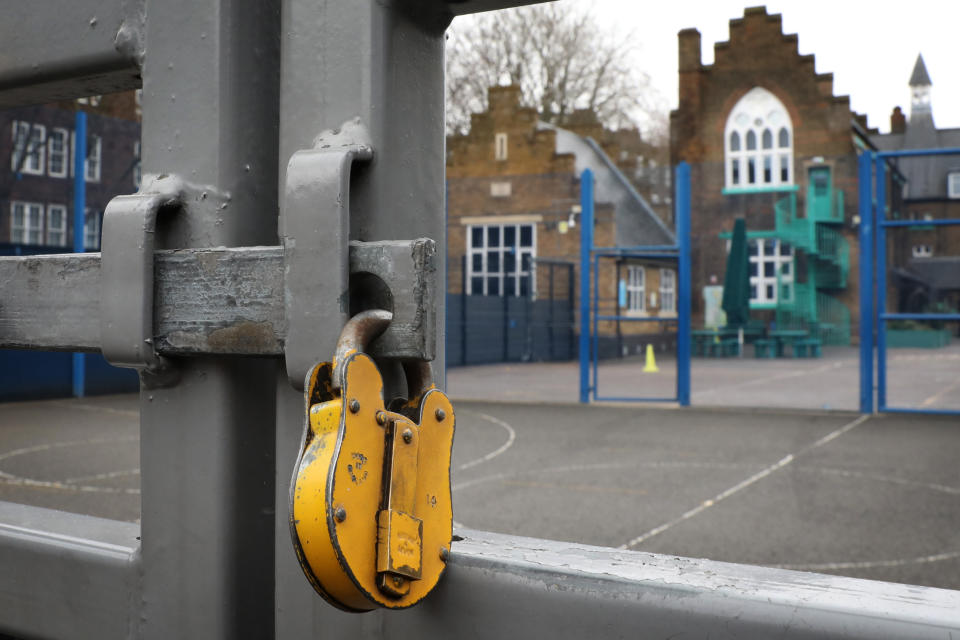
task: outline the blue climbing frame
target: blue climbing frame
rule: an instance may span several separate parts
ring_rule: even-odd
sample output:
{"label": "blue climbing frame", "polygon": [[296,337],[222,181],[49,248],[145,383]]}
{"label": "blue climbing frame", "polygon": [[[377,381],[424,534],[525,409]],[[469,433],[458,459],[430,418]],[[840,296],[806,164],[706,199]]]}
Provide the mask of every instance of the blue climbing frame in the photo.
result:
{"label": "blue climbing frame", "polygon": [[[958,313],[891,313],[886,310],[887,247],[886,228],[917,226],[917,220],[886,220],[887,194],[887,160],[891,158],[942,155],[960,155],[960,148],[947,148],[877,152],[864,152],[859,159],[860,267],[860,338],[861,342],[860,409],[862,413],[883,412],[917,413],[960,415],[958,410],[893,407],[887,405],[887,365],[886,322],[898,320],[957,321],[960,317]],[[923,226],[960,226],[960,219],[923,220]],[[876,381],[873,376],[874,348],[876,352]]]}
{"label": "blue climbing frame", "polygon": [[[594,179],[592,171],[586,168],[581,176],[581,202],[580,311],[581,327],[579,339],[580,388],[579,398],[581,403],[596,401],[645,402],[677,402],[681,406],[690,406],[690,339],[691,335],[690,314],[691,310],[690,271],[690,167],[685,161],[676,168],[675,190],[676,216],[676,244],[663,246],[611,247],[594,247]],[[677,322],[677,342],[676,395],[672,397],[607,397],[599,395],[597,380],[599,338],[598,333],[599,321],[618,321]],[[677,317],[673,319],[647,318],[619,315],[599,315],[599,262],[601,258],[642,258],[675,259],[677,263]]]}

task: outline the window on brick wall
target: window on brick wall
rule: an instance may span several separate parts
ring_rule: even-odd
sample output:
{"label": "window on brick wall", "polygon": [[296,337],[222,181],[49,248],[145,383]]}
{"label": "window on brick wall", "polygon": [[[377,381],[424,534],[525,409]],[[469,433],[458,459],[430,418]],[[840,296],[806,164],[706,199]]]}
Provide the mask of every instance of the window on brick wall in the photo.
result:
{"label": "window on brick wall", "polygon": [[525,224],[502,224],[470,225],[467,229],[467,271],[468,293],[472,295],[527,296],[533,292],[533,261],[536,255],[536,224]]}
{"label": "window on brick wall", "polygon": [[660,311],[663,313],[676,313],[676,273],[673,269],[660,268]]}
{"label": "window on brick wall", "polygon": [[101,178],[101,137],[92,135],[88,137],[87,150],[87,156],[85,162],[85,178],[87,182],[99,182]]}
{"label": "window on brick wall", "polygon": [[960,171],[955,172],[948,173],[948,197],[951,199],[960,199]]}
{"label": "window on brick wall", "polygon": [[730,112],[725,129],[725,186],[731,189],[743,189],[788,186],[793,185],[793,139],[792,124],[786,108],[774,95],[765,89],[756,87],[742,97]]}
{"label": "window on brick wall", "polygon": [[495,133],[495,160],[504,161],[508,159],[508,134],[504,133]]}
{"label": "window on brick wall", "polygon": [[44,208],[41,203],[36,203],[16,201],[11,201],[11,243],[18,244],[39,245],[43,243],[43,220]]}
{"label": "window on brick wall", "polygon": [[55,204],[48,204],[47,209],[46,244],[52,246],[67,246],[66,226],[67,218],[67,211],[65,205]]}
{"label": "window on brick wall", "polygon": [[69,134],[67,130],[63,128],[53,128],[50,132],[47,141],[47,150],[48,174],[53,177],[66,177],[68,170],[68,146]]}
{"label": "window on brick wall", "polygon": [[11,157],[11,170],[16,173],[39,175],[44,174],[46,130],[45,126],[22,121],[13,121],[12,126],[12,135],[13,147]]}
{"label": "window on brick wall", "polygon": [[794,300],[794,251],[791,245],[772,238],[759,238],[748,241],[750,296],[750,302],[757,304],[772,304],[777,302],[780,296],[785,303]]}
{"label": "window on brick wall", "polygon": [[626,284],[627,302],[627,310],[633,312],[643,312],[645,309],[645,271],[643,266],[637,265],[627,265],[627,280]]}
{"label": "window on brick wall", "polygon": [[101,214],[95,210],[85,209],[84,230],[84,248],[90,250],[96,250],[100,249]]}

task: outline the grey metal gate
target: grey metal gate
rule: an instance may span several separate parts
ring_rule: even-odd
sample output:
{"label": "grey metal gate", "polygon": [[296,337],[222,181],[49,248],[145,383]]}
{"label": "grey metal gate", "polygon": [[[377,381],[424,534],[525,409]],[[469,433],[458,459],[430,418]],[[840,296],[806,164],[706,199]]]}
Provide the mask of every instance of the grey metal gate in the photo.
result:
{"label": "grey metal gate", "polygon": [[290,471],[301,427],[302,396],[295,387],[309,361],[328,357],[348,308],[335,302],[354,283],[352,301],[360,305],[383,293],[365,274],[374,274],[390,287],[397,319],[381,353],[430,356],[443,332],[443,246],[409,238],[443,238],[443,31],[453,15],[496,8],[517,2],[420,0],[90,0],[29,4],[5,0],[0,28],[0,107],[143,87],[143,190],[112,202],[101,254],[0,258],[0,346],[94,351],[141,368],[142,521],[139,526],[0,502],[0,632],[24,637],[69,638],[550,637],[946,637],[959,626],[960,593],[589,547],[460,530],[448,575],[426,603],[410,611],[353,616],[330,609],[305,582],[289,545],[286,506]]}

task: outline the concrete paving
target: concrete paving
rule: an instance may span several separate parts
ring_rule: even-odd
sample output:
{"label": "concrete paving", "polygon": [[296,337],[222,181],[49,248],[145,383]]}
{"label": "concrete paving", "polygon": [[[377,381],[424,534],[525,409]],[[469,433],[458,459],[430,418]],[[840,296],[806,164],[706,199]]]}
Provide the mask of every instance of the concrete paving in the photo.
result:
{"label": "concrete paving", "polygon": [[[453,474],[455,515],[458,525],[509,533],[729,561],[782,566],[960,590],[960,426],[953,417],[886,415],[865,417],[846,412],[721,409],[678,409],[550,403],[513,403],[459,400]],[[0,404],[0,499],[131,521],[139,519],[139,451],[137,399],[136,395]]]}
{"label": "concrete paving", "polygon": [[[859,410],[859,351],[851,347],[827,347],[820,359],[755,359],[750,352],[745,358],[693,358],[691,371],[692,403],[697,406],[759,407]],[[448,371],[447,387],[453,397],[468,399],[491,399],[534,402],[577,401],[579,390],[579,368],[576,362],[554,363],[513,363],[453,368]],[[888,405],[897,407],[960,410],[960,348],[959,344],[940,349],[891,349],[888,353]],[[609,397],[675,397],[676,361],[667,354],[656,354],[658,373],[643,373],[644,359],[639,357],[601,362],[598,368],[598,395]]]}

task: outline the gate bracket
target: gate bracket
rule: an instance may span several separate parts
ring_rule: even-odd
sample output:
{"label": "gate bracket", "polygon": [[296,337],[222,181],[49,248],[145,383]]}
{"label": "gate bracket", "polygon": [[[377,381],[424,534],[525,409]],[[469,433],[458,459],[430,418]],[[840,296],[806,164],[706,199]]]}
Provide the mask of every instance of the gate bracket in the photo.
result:
{"label": "gate bracket", "polygon": [[133,368],[152,377],[157,384],[161,384],[169,371],[169,362],[157,354],[153,346],[154,254],[156,221],[160,210],[167,206],[179,206],[182,201],[182,183],[173,177],[161,180],[159,192],[117,196],[111,199],[104,212],[102,234],[100,324],[101,349],[104,356],[114,366]]}

